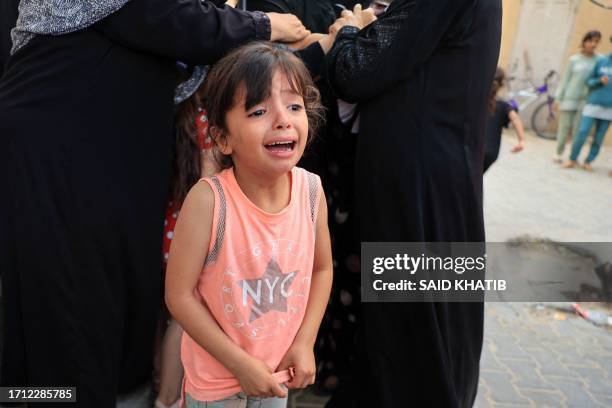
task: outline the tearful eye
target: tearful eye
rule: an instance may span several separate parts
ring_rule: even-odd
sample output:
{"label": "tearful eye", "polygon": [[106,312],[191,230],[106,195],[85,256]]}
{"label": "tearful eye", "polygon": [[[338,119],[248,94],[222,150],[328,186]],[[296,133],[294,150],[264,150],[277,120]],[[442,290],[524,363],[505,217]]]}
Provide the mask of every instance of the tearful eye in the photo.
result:
{"label": "tearful eye", "polygon": [[263,109],[258,109],[249,114],[248,117],[258,117],[262,116],[265,112],[265,110]]}

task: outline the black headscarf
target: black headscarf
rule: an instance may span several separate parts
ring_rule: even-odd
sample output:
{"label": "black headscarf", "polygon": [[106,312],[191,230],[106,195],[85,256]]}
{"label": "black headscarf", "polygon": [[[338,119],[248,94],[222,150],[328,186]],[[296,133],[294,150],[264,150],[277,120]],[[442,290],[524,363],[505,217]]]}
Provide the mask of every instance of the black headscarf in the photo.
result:
{"label": "black headscarf", "polygon": [[15,52],[23,46],[35,35],[59,35],[77,31],[92,25],[123,7],[129,0],[39,0],[21,0],[19,7],[19,15],[16,26],[12,33],[13,47],[11,53]]}

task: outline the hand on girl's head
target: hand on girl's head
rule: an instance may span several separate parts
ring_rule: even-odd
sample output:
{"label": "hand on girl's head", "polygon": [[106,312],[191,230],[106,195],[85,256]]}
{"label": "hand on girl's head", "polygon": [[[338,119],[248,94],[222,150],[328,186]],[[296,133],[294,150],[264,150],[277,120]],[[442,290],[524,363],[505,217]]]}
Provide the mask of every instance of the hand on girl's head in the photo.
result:
{"label": "hand on girl's head", "polygon": [[271,29],[271,37],[269,41],[290,43],[300,41],[312,33],[305,28],[301,21],[293,14],[283,14],[271,12],[270,13],[266,13],[270,21]]}
{"label": "hand on girl's head", "polygon": [[340,18],[335,21],[329,29],[329,34],[334,34],[345,26],[353,26],[361,30],[362,29],[377,19],[378,18],[374,15],[374,11],[370,8],[363,10],[360,4],[356,4],[353,11],[347,10],[343,10]]}

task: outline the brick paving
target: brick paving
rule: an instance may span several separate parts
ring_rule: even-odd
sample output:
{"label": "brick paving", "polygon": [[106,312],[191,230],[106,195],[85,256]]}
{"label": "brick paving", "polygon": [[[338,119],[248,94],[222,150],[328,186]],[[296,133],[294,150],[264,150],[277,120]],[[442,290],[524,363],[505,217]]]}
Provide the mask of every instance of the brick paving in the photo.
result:
{"label": "brick paving", "polygon": [[[487,238],[488,242],[501,242],[524,234],[565,242],[602,242],[612,241],[612,178],[607,175],[612,169],[612,146],[607,145],[603,146],[597,159],[593,164],[594,172],[590,173],[580,169],[563,169],[551,162],[556,142],[541,139],[528,134],[525,151],[515,154],[509,152],[515,141],[511,132],[503,136],[499,160],[494,163],[484,177],[484,210]],[[588,146],[584,146],[579,161],[588,154]],[[569,145],[566,149],[566,158],[569,152]]]}
{"label": "brick paving", "polygon": [[[485,338],[481,363],[481,378],[476,407],[612,407],[612,331],[592,324],[572,314],[562,313],[540,308],[533,304],[515,303],[490,303],[486,305],[485,324]],[[580,169],[563,169],[551,162],[555,144],[528,134],[525,152],[510,154],[514,134],[504,135],[499,161],[491,167],[484,180],[484,209],[487,240],[498,242],[525,235],[565,242],[612,242],[612,178],[607,175],[612,168],[612,149],[605,145],[594,165],[594,172],[590,173]],[[612,254],[599,254],[605,262]],[[588,150],[586,145],[580,157],[586,156]]]}

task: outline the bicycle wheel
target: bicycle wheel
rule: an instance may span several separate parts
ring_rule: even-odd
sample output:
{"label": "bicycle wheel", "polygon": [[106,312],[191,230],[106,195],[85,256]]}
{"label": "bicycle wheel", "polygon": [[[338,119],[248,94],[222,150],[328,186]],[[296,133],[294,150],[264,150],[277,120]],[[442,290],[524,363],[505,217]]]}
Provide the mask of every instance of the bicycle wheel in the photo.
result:
{"label": "bicycle wheel", "polygon": [[558,116],[552,107],[552,105],[545,101],[536,107],[532,114],[531,121],[532,128],[537,135],[542,138],[551,140],[556,138],[558,123]]}

